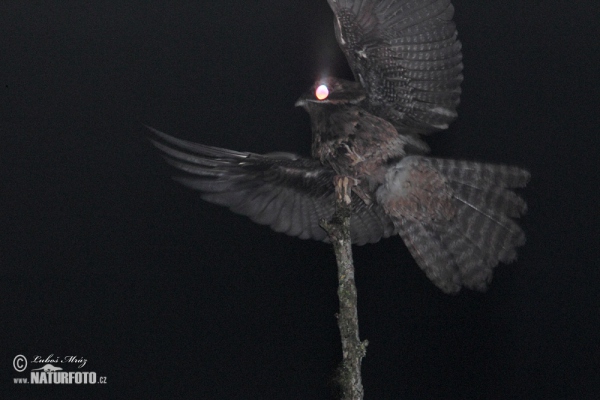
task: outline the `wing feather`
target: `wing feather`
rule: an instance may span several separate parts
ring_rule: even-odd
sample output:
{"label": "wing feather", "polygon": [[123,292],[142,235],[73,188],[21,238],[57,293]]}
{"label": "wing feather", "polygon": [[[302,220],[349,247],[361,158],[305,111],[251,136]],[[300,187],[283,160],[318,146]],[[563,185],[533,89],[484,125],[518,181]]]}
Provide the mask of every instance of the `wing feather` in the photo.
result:
{"label": "wing feather", "polygon": [[[155,136],[151,141],[161,151],[169,164],[184,172],[185,176],[174,178],[179,182],[200,192],[203,200],[228,207],[234,212],[250,217],[253,221],[270,226],[273,230],[302,238],[327,241],[327,235],[319,225],[321,220],[331,218],[334,211],[333,169],[323,166],[316,160],[303,158],[290,153],[276,153],[264,155],[234,151],[185,141],[150,128]],[[351,229],[354,243],[359,245],[376,242],[395,233],[392,222],[378,205],[367,207],[358,196],[354,196],[355,212]]]}
{"label": "wing feather", "polygon": [[456,109],[460,100],[462,76],[462,62],[461,45],[457,38],[456,28],[452,20],[454,9],[450,0],[328,0],[335,16],[336,39],[344,52],[357,81],[362,83],[367,93],[365,107],[374,114],[392,122],[401,134],[427,134],[447,127],[457,116]]}

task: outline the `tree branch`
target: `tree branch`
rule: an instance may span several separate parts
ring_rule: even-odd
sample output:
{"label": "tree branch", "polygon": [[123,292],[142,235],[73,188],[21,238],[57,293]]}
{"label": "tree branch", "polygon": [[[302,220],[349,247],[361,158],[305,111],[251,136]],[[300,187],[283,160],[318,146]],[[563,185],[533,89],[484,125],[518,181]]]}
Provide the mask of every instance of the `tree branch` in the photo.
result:
{"label": "tree branch", "polygon": [[368,341],[360,342],[359,333],[357,307],[357,292],[355,284],[350,231],[350,217],[352,212],[351,203],[351,178],[343,176],[336,176],[335,180],[336,198],[336,210],[331,221],[322,221],[321,226],[326,230],[333,245],[337,261],[339,285],[338,294],[340,305],[340,311],[337,317],[342,342],[343,360],[339,370],[339,383],[341,388],[343,400],[362,400],[364,394],[361,375],[361,362],[366,353]]}

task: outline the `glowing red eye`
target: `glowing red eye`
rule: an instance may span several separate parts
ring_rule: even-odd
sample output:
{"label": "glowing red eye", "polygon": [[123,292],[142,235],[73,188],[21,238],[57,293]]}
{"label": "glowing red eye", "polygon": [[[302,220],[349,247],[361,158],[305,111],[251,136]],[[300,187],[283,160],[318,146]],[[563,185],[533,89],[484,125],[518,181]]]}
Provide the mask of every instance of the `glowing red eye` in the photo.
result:
{"label": "glowing red eye", "polygon": [[316,98],[320,100],[323,100],[327,98],[329,94],[329,91],[326,85],[322,84],[316,89],[315,94]]}

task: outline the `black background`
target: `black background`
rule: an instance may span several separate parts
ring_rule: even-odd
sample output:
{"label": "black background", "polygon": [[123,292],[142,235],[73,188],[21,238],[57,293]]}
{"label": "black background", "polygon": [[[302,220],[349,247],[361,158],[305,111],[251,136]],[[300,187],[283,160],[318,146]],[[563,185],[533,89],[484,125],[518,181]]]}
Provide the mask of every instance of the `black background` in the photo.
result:
{"label": "black background", "polygon": [[[172,172],[148,142],[142,122],[179,137],[238,150],[308,152],[310,147],[309,115],[292,104],[320,74],[328,72],[348,79],[351,75],[333,37],[332,14],[325,0],[257,1],[2,1],[0,5],[0,198],[1,390],[10,398],[47,397],[253,399],[333,399],[334,370],[342,355],[334,315],[337,309],[335,263],[329,246],[277,234],[229,211],[200,201],[197,194],[169,180]],[[465,80],[458,121],[430,141],[435,155],[521,165],[532,171],[532,181],[523,193],[531,209],[522,222],[529,238],[516,263],[499,267],[487,294],[464,291],[457,296],[445,296],[425,278],[398,237],[355,249],[361,337],[371,341],[362,367],[366,399],[508,399],[597,399],[600,392],[598,174],[600,35],[598,1],[498,1],[455,0],[456,19],[463,47]],[[77,355],[89,360],[83,369],[108,378],[106,386],[37,386],[13,385],[13,378],[29,375],[13,371],[12,360],[18,354],[34,357]]]}

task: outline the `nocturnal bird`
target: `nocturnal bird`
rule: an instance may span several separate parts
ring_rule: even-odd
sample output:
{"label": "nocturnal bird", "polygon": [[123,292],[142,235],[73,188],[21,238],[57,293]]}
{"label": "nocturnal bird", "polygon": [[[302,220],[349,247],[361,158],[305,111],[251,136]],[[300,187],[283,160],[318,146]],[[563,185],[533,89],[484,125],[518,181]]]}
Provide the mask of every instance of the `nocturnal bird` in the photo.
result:
{"label": "nocturnal bird", "polygon": [[347,176],[353,180],[351,234],[353,244],[372,243],[397,234],[401,237],[417,263],[431,281],[446,293],[456,293],[463,287],[482,291],[486,289],[499,262],[507,263],[516,259],[516,248],[524,244],[526,235],[514,220],[526,212],[526,203],[512,189],[526,186],[530,173],[518,167],[428,157],[429,149],[422,136],[445,129],[457,116],[462,80],[462,55],[453,18],[454,8],[449,0],[327,0],[334,14],[334,32],[355,77],[355,82],[325,76],[321,78],[295,103],[309,113],[312,131],[312,158],[280,152],[261,155],[208,146],[178,139],[153,129],[153,144],[163,152],[168,162],[187,174],[174,179],[201,192],[202,199],[231,209],[279,232],[305,239],[329,240],[319,221],[330,219],[334,211],[334,176]]}

